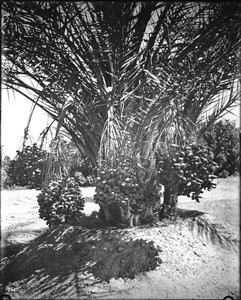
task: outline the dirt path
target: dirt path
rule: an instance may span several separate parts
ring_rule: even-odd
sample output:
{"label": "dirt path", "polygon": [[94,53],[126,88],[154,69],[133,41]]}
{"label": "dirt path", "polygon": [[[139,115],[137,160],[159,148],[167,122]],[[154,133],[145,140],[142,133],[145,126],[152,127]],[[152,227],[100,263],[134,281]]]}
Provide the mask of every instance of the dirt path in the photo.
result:
{"label": "dirt path", "polygon": [[[239,245],[237,240],[239,236],[239,177],[223,179],[218,185],[217,189],[203,194],[203,199],[199,204],[181,196],[179,206],[182,209],[198,210],[206,213],[193,220],[180,220],[175,223],[157,224],[153,227],[141,227],[124,230],[83,230],[83,227],[68,227],[61,229],[56,233],[48,233],[45,222],[38,218],[38,206],[35,198],[39,191],[2,191],[2,233],[8,238],[7,242],[16,243],[29,241],[39,236],[21,253],[14,258],[9,265],[13,277],[4,289],[15,299],[84,299],[90,298],[105,299],[222,299],[229,294],[235,299],[239,299]],[[100,270],[112,273],[117,257],[116,251],[109,249],[116,249],[117,245],[113,237],[117,237],[120,242],[125,241],[142,239],[147,242],[153,241],[155,246],[160,250],[158,255],[162,262],[157,268],[140,273],[133,278],[112,278],[107,282],[99,279],[94,276],[93,268],[87,262],[80,268],[81,257],[79,252],[75,255],[66,256],[67,250],[63,252],[66,258],[59,260],[59,249],[74,239],[84,241],[92,239],[103,258]],[[88,197],[85,210],[87,214],[98,207],[90,201],[94,191],[93,187],[84,191],[84,196]],[[43,267],[43,262],[46,255],[46,247],[49,249],[47,253],[53,258],[46,261],[47,266]],[[47,273],[49,263],[51,267]],[[113,262],[109,263],[114,256]],[[97,244],[101,242],[107,244]],[[216,225],[212,227],[211,223]],[[142,261],[146,258],[142,257]]]}

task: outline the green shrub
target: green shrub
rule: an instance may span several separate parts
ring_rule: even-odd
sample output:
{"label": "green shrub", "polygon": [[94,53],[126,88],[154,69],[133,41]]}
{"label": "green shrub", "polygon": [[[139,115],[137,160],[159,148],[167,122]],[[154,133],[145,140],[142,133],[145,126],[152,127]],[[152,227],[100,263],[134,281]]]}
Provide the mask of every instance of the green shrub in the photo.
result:
{"label": "green shrub", "polygon": [[235,123],[229,120],[223,120],[213,124],[212,128],[205,132],[203,137],[206,144],[210,147],[214,154],[214,161],[219,165],[215,173],[218,177],[223,177],[223,178],[234,175],[239,170],[240,164],[240,159],[239,130],[235,127]]}
{"label": "green shrub", "polygon": [[81,211],[84,209],[84,199],[82,196],[82,192],[78,184],[73,177],[69,177],[62,180],[56,181],[52,181],[44,186],[40,193],[37,197],[39,206],[39,212],[40,218],[46,220],[49,226],[56,225],[62,223],[76,222],[83,214]]}

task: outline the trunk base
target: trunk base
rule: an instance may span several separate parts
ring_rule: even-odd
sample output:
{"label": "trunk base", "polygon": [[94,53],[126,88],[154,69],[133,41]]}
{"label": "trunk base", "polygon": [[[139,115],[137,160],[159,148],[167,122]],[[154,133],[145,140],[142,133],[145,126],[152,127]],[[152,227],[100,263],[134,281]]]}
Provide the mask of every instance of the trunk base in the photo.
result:
{"label": "trunk base", "polygon": [[154,203],[150,203],[146,206],[145,210],[139,213],[135,211],[130,212],[130,209],[127,209],[127,212],[124,212],[124,209],[116,203],[112,203],[107,205],[102,203],[99,203],[100,206],[99,217],[104,224],[112,226],[117,226],[124,227],[122,226],[128,227],[139,226],[139,225],[151,223],[154,219],[153,207]]}
{"label": "trunk base", "polygon": [[176,217],[178,198],[178,194],[174,192],[169,188],[166,188],[164,194],[164,202],[161,210],[159,214],[159,218],[160,220],[165,219],[173,219]]}

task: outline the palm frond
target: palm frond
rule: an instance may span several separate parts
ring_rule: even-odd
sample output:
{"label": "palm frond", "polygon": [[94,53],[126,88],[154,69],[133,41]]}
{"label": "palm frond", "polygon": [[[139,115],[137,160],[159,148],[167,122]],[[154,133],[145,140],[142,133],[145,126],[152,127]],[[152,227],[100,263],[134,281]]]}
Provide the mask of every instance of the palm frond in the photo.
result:
{"label": "palm frond", "polygon": [[50,151],[47,158],[44,168],[44,181],[46,182],[62,180],[64,177],[68,175],[68,169],[67,165],[68,157],[66,157],[66,152],[64,148],[63,150],[64,144],[64,140],[63,140],[61,135],[58,135],[58,137],[53,139],[50,144]]}
{"label": "palm frond", "polygon": [[[134,2],[57,2],[3,1],[4,17],[3,21],[4,41],[3,81],[7,87],[19,92],[32,102],[39,97],[37,105],[45,111],[50,117],[59,122],[56,135],[60,134],[60,126],[78,146],[83,156],[89,158],[95,167],[99,157],[108,157],[113,160],[118,151],[132,155],[151,156],[157,147],[172,141],[185,143],[207,111],[217,100],[214,96],[231,89],[233,82],[238,77],[237,56],[240,40],[240,5],[227,3],[191,2],[184,3]],[[206,122],[210,125],[235,103],[234,96],[216,107]],[[73,102],[65,107],[66,100],[71,95]],[[125,144],[125,140],[131,144],[130,150]]]}

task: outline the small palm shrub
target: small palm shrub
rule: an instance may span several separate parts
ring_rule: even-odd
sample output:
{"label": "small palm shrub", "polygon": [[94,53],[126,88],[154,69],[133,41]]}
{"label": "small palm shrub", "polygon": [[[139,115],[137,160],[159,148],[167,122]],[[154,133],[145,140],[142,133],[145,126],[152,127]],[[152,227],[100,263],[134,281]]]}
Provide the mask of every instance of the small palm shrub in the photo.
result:
{"label": "small palm shrub", "polygon": [[84,208],[84,199],[82,196],[82,192],[78,184],[74,178],[70,177],[60,180],[56,181],[52,181],[44,186],[37,198],[39,206],[39,217],[47,221],[47,225],[51,226],[56,225],[63,223],[75,222],[84,214],[81,212]]}

